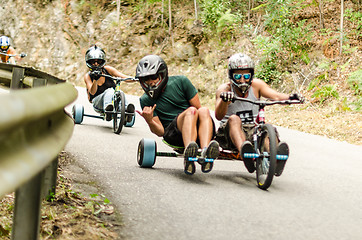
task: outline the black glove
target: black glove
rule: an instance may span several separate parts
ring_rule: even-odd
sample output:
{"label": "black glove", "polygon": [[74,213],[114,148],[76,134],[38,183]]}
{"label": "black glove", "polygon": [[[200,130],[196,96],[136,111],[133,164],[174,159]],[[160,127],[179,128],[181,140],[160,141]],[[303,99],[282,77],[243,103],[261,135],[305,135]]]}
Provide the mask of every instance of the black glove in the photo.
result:
{"label": "black glove", "polygon": [[300,96],[298,93],[294,93],[289,96],[289,100],[297,100],[301,102],[304,102],[304,97]]}
{"label": "black glove", "polygon": [[28,55],[24,53],[21,53],[20,56],[22,58],[26,57]]}
{"label": "black glove", "polygon": [[223,92],[220,94],[220,98],[225,102],[235,102],[235,96],[234,92]]}
{"label": "black glove", "polygon": [[96,70],[93,71],[89,73],[89,74],[92,79],[98,80],[100,78],[101,72],[102,71]]}

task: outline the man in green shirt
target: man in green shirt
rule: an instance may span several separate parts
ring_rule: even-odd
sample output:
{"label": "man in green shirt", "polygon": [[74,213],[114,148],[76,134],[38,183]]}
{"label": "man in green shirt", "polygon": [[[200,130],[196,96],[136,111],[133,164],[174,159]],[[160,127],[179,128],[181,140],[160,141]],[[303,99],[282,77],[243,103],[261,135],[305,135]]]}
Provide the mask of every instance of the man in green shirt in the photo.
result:
{"label": "man in green shirt", "polygon": [[[184,156],[184,173],[191,175],[195,173],[195,165],[193,161],[189,161],[189,158],[193,158],[197,156],[199,144],[202,150],[201,156],[205,158],[216,159],[219,154],[219,145],[215,140],[211,141],[215,134],[215,127],[208,108],[201,106],[199,97],[196,89],[191,82],[186,76],[168,76],[168,71],[167,66],[163,59],[156,55],[148,55],[141,59],[138,64],[136,70],[136,78],[138,78],[145,93],[141,96],[140,101],[142,111],[137,111],[146,121],[151,131],[159,137],[163,137],[165,141],[171,145],[185,147]],[[204,162],[201,167],[202,172],[206,173],[211,171],[213,166],[213,162]]]}

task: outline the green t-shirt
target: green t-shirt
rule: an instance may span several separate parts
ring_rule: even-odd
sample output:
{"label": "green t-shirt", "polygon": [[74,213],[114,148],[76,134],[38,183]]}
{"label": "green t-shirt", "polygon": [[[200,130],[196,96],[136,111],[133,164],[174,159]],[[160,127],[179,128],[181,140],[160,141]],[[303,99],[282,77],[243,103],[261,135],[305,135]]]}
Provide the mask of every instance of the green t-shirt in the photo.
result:
{"label": "green t-shirt", "polygon": [[158,116],[164,128],[168,126],[176,116],[191,106],[189,102],[197,93],[197,90],[186,76],[170,76],[167,83],[166,87],[163,92],[157,100],[154,100],[147,95],[146,93],[141,96],[140,100],[140,104],[142,109],[146,106],[152,106],[155,104],[157,105],[154,112],[154,116]]}

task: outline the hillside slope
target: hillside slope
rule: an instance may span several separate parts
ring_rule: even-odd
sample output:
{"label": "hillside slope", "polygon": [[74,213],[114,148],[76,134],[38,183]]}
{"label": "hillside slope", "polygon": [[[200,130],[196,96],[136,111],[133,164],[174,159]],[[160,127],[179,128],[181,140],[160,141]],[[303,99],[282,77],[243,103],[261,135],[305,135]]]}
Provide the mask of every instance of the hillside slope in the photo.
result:
{"label": "hillside slope", "polygon": [[[227,57],[236,52],[246,52],[260,64],[262,53],[255,41],[258,36],[267,35],[261,12],[256,10],[249,21],[240,26],[240,30],[229,38],[224,39],[220,34],[212,33],[200,21],[195,21],[195,11],[193,2],[173,1],[172,10],[172,28],[170,33],[167,5],[162,13],[162,1],[151,4],[129,4],[135,1],[121,1],[119,20],[117,20],[117,7],[114,1],[31,0],[2,0],[0,11],[0,33],[11,37],[18,52],[25,52],[29,55],[18,64],[29,65],[84,87],[83,76],[87,69],[84,62],[84,53],[90,45],[96,43],[106,50],[108,63],[127,74],[134,75],[136,64],[140,58],[147,54],[160,54],[168,63],[170,74],[183,74],[190,78],[198,89],[202,98],[202,103],[213,109],[214,93],[218,85],[227,80]],[[323,130],[327,122],[334,122],[330,129],[338,129],[341,120],[347,118],[358,126],[361,121],[361,113],[355,111],[361,104],[361,92],[353,90],[347,80],[350,74],[361,68],[362,57],[361,50],[361,23],[345,20],[344,24],[346,35],[353,36],[349,40],[346,50],[340,56],[338,36],[340,1],[329,1],[325,3],[323,13],[325,27],[328,31],[323,32],[320,27],[320,19],[319,8],[311,1],[304,1],[305,5],[300,11],[294,14],[293,21],[306,20],[313,37],[305,43],[312,49],[308,54],[310,59],[307,63],[301,60],[290,62],[291,68],[286,68],[280,81],[272,85],[285,93],[300,92],[310,101],[303,107],[287,109],[303,113],[298,118],[300,122],[311,122],[302,128],[297,124],[282,120],[291,118],[277,110],[269,119],[281,125],[328,136],[355,143],[361,144],[360,132],[356,134],[354,129],[362,129],[353,127],[347,132],[336,133],[322,132],[316,122],[323,122]],[[141,88],[136,84],[124,85],[125,92],[138,95],[142,94]],[[357,9],[361,6],[358,1],[345,1],[345,9]],[[322,119],[315,121],[315,112],[320,113]],[[332,86],[333,89],[321,88],[325,85]],[[339,97],[333,96],[334,90]],[[338,115],[337,121],[331,120]]]}

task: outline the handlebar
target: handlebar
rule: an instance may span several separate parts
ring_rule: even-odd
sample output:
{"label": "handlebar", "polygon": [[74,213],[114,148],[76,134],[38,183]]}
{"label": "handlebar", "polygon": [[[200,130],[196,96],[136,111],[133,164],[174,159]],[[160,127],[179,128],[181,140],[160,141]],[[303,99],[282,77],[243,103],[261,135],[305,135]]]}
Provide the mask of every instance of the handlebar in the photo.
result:
{"label": "handlebar", "polygon": [[125,78],[117,77],[106,74],[99,74],[95,73],[96,76],[103,77],[107,77],[118,82],[118,81],[122,82],[120,81],[125,81],[129,80],[138,81],[138,79],[130,77],[129,78]]}
{"label": "handlebar", "polygon": [[300,104],[304,103],[304,99],[300,100],[283,100],[273,101],[275,100],[270,101],[256,100],[256,101],[249,99],[235,96],[234,99],[235,100],[248,102],[256,105],[263,106],[279,104],[285,105],[294,104]]}
{"label": "handlebar", "polygon": [[20,56],[22,58],[26,57],[28,55],[24,53],[16,54],[8,54],[0,52],[1,55],[3,55],[11,57]]}

